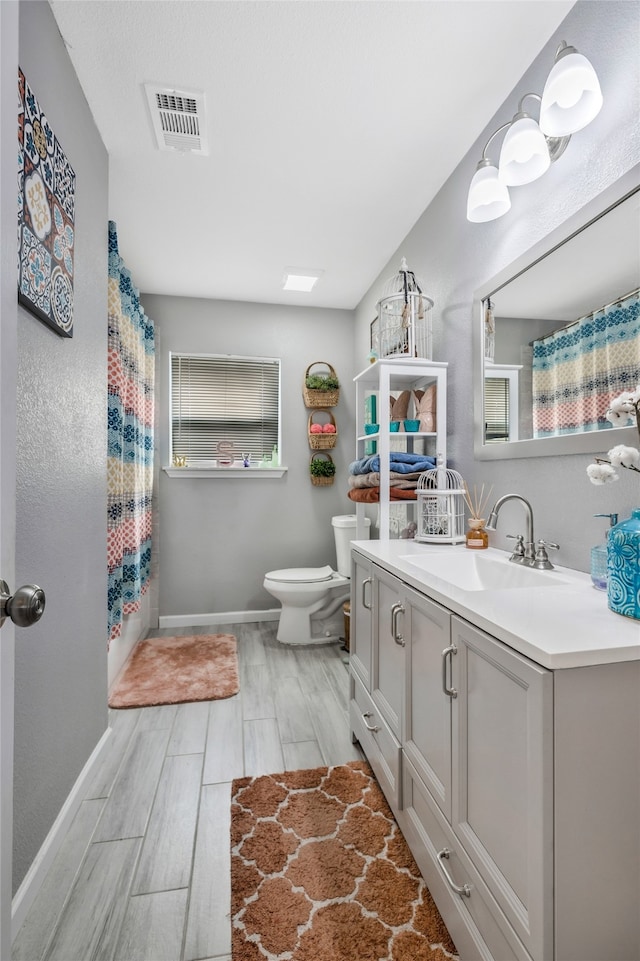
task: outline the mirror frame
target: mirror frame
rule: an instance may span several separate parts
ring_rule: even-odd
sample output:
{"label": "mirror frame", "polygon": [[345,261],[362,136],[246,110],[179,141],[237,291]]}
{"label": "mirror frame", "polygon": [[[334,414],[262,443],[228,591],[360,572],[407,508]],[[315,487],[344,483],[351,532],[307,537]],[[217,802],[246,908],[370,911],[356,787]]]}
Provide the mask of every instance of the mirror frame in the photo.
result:
{"label": "mirror frame", "polygon": [[536,438],[488,444],[484,443],[484,300],[558,248],[640,188],[640,167],[639,163],[505,268],[475,291],[473,306],[472,356],[474,395],[474,454],[477,460],[493,460],[601,452],[611,446],[612,432],[615,432],[615,442],[638,447],[638,433],[634,427],[617,428],[545,438]]}

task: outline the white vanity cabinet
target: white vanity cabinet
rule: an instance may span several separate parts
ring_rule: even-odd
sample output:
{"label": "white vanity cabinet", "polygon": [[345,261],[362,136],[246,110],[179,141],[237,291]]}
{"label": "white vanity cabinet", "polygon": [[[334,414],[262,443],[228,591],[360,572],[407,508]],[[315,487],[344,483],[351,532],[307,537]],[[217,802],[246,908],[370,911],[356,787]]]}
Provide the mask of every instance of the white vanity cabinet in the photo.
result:
{"label": "white vanity cabinet", "polygon": [[[351,590],[352,632],[355,640],[351,642],[350,719],[352,734],[360,743],[393,809],[397,809],[400,802],[400,748],[405,669],[405,643],[401,631],[405,606],[403,602],[404,584],[399,580],[354,552],[352,558]],[[357,637],[363,629],[369,633],[367,639]]]}
{"label": "white vanity cabinet", "polygon": [[452,898],[467,921],[467,935],[478,951],[478,936],[486,942],[492,958],[553,958],[553,863],[552,674],[425,597],[422,608],[414,609],[407,679],[407,706],[403,806],[398,819],[423,856],[418,859],[430,886],[437,884],[445,897]]}
{"label": "white vanity cabinet", "polygon": [[349,659],[351,674],[357,675],[366,690],[371,691],[372,652],[373,635],[372,628],[372,610],[373,604],[372,565],[371,561],[354,552],[351,556],[350,641]]}
{"label": "white vanity cabinet", "polygon": [[[351,729],[371,763],[463,961],[636,961],[640,956],[640,661],[592,665],[563,670],[548,669],[470,622],[401,578],[353,549],[353,571],[364,585],[368,619],[352,622],[351,644],[369,658],[368,674],[351,662]],[[360,628],[369,632],[370,645],[357,635]],[[363,588],[353,583],[354,600]]]}

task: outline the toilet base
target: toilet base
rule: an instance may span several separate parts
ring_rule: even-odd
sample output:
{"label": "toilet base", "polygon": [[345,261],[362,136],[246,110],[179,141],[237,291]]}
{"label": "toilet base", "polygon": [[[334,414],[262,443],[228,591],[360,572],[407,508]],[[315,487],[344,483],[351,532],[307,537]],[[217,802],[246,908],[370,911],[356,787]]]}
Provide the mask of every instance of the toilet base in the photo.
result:
{"label": "toilet base", "polygon": [[[290,646],[302,646],[323,644],[335,642],[341,639],[343,624],[341,604],[334,613],[324,616],[322,611],[310,616],[307,609],[286,606],[281,610],[277,635],[277,641]],[[349,600],[348,591],[343,600]]]}

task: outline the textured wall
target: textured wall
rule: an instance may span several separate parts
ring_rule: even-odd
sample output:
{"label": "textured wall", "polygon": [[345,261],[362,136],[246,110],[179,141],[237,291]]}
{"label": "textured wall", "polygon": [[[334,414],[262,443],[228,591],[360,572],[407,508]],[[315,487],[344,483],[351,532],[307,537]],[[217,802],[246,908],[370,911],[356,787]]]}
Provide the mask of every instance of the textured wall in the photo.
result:
{"label": "textured wall", "polygon": [[[158,497],[160,521],[159,542],[159,616],[275,608],[279,603],[261,587],[265,572],[282,567],[336,565],[331,515],[353,513],[347,496],[346,467],[353,458],[353,313],[347,311],[142,295],[145,310],[155,321],[159,338],[157,385],[159,418],[156,443],[160,465],[168,464],[168,351],[224,353],[281,358],[282,463],[290,469],[281,479],[212,479],[170,478],[160,470]],[[308,410],[303,406],[302,385],[306,367],[318,359],[332,363],[341,381],[340,403],[334,411],[339,435],[336,448],[331,453],[338,469],[333,486],[315,488],[309,479]]]}
{"label": "textured wall", "polygon": [[[562,550],[553,560],[576,569],[589,570],[589,548],[603,539],[604,523],[591,517],[596,512],[618,511],[623,518],[640,502],[637,476],[628,471],[613,487],[597,488],[589,483],[584,470],[592,458],[588,455],[515,459],[500,462],[476,461],[473,454],[473,405],[471,359],[474,291],[545,236],[640,161],[640,61],[638,57],[640,30],[640,5],[636,2],[577,2],[559,30],[524,75],[520,83],[413,228],[356,310],[356,356],[366,357],[368,329],[384,279],[394,273],[403,254],[414,271],[425,280],[427,292],[435,299],[434,359],[449,362],[448,401],[449,458],[453,466],[461,472],[469,484],[494,484],[494,496],[517,492],[533,503],[537,536],[560,542]],[[542,90],[560,40],[573,44],[592,61],[601,82],[605,103],[594,123],[573,137],[566,153],[540,181],[511,190],[512,208],[506,216],[489,224],[469,224],[466,219],[466,201],[469,184],[489,134],[516,112],[518,101],[525,92]],[[523,530],[523,515],[517,504],[505,508],[493,544],[506,549],[505,533]],[[475,76],[481,80],[482,58],[469,68],[470,96]]]}
{"label": "textured wall", "polygon": [[107,156],[47,2],[25,2],[20,5],[20,64],[76,172],[75,267],[75,319],[73,339],[61,338],[21,307],[18,316],[17,583],[34,582],[42,585],[48,598],[43,621],[29,630],[17,630],[16,671],[14,884],[18,886],[107,724],[106,687],[106,315],[107,266]]}

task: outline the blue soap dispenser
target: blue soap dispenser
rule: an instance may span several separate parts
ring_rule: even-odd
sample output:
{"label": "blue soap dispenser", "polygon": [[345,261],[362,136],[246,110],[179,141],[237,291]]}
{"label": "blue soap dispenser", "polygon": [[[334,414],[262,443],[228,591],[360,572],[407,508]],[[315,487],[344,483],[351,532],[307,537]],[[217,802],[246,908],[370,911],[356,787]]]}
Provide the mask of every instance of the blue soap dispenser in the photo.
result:
{"label": "blue soap dispenser", "polygon": [[640,620],[640,509],[634,509],[630,518],[614,526],[609,532],[608,545],[608,608],[619,614]]}
{"label": "blue soap dispenser", "polygon": [[[607,576],[608,550],[608,546],[606,542],[592,548],[591,553],[591,577],[594,587],[599,590],[606,591],[608,584]],[[598,513],[593,517],[607,517],[610,521],[610,529],[618,523],[618,513]],[[607,540],[609,533],[607,532]]]}

